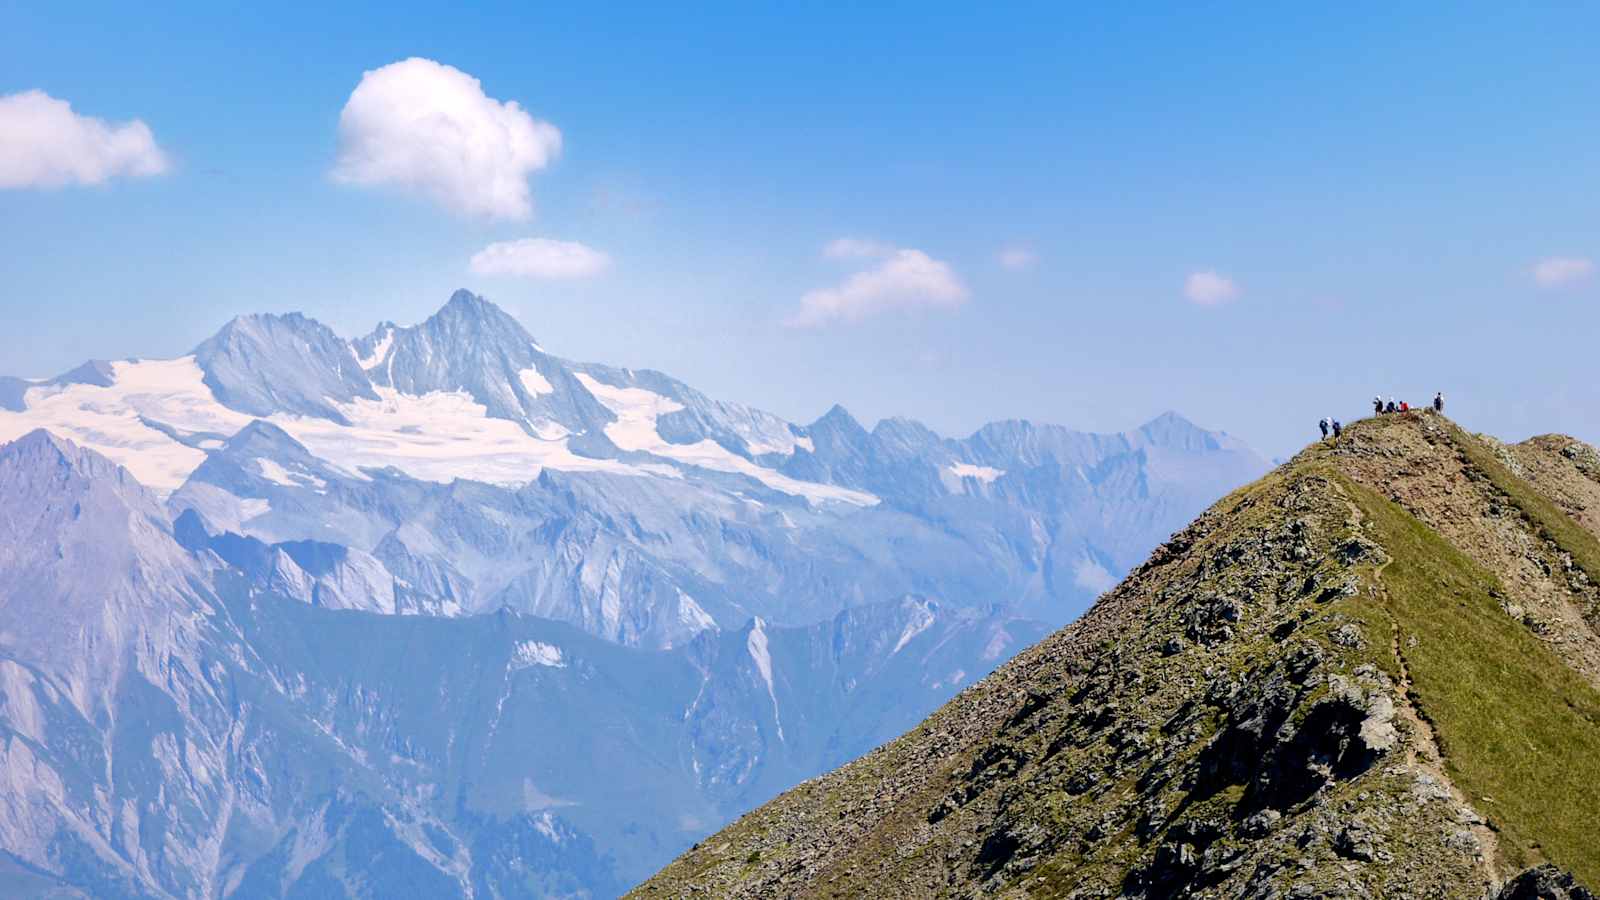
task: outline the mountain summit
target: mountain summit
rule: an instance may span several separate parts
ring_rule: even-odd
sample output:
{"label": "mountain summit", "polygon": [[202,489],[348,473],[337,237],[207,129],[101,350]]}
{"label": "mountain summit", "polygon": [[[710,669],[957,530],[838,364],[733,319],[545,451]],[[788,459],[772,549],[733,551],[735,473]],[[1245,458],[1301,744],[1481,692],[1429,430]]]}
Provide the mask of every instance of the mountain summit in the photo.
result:
{"label": "mountain summit", "polygon": [[702,842],[634,892],[636,897],[1055,896],[1088,897],[1589,897],[1560,867],[1593,886],[1600,875],[1600,453],[1569,438],[1549,436],[1510,446],[1467,434],[1441,416],[1414,412],[1356,422],[1338,442],[1315,444],[1267,477],[1228,496],[1175,536],[1078,621],[1024,652],[898,739],[822,778],[805,783]]}

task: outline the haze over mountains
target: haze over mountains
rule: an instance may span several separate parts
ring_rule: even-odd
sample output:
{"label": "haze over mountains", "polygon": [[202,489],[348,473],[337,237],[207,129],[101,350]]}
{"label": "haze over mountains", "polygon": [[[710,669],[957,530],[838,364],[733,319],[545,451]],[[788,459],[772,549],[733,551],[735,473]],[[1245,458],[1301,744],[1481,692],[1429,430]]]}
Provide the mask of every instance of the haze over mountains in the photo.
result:
{"label": "haze over mountains", "polygon": [[1082,608],[1151,548],[1217,496],[1265,470],[1264,460],[1238,442],[1167,413],[1129,434],[1094,435],[1020,421],[994,423],[963,439],[945,438],[910,420],[884,420],[868,431],[839,406],[807,425],[710,398],[665,375],[555,358],[495,305],[462,290],[428,321],[347,340],[304,315],[239,317],[182,359],[92,362],[52,380],[0,378],[0,774],[11,786],[0,812],[1,884],[110,896],[616,895],[731,816],[890,737]]}

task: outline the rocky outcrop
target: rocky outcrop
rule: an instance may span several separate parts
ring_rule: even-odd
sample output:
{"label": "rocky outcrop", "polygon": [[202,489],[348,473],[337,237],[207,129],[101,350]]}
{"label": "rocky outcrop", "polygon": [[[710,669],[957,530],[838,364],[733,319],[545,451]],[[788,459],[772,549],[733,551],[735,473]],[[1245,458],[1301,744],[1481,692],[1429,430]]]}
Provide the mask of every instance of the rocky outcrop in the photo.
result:
{"label": "rocky outcrop", "polygon": [[1595,900],[1596,895],[1578,883],[1572,874],[1551,865],[1544,865],[1524,871],[1501,887],[1493,896],[1492,900]]}

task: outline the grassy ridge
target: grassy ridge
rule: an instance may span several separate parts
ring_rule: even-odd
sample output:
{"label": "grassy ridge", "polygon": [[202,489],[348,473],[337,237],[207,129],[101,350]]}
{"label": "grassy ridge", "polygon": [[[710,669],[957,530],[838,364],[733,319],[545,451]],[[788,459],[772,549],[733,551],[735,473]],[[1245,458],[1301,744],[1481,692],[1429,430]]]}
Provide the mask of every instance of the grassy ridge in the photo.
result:
{"label": "grassy ridge", "polygon": [[[1520,866],[1546,858],[1568,868],[1588,884],[1600,883],[1600,695],[1523,626],[1505,614],[1489,592],[1500,587],[1494,577],[1396,504],[1340,476],[1393,558],[1381,576],[1386,595],[1380,603],[1399,628],[1401,654],[1411,676],[1416,703],[1436,729],[1450,776],[1497,828],[1507,862]],[[1540,516],[1549,514],[1532,501],[1538,496],[1520,487]],[[1559,522],[1543,525],[1554,532]]]}
{"label": "grassy ridge", "polygon": [[1508,469],[1479,441],[1472,438],[1454,424],[1447,424],[1446,432],[1454,445],[1478,471],[1488,478],[1493,486],[1507,496],[1541,537],[1551,540],[1572,556],[1574,563],[1592,579],[1600,577],[1600,540],[1569,517],[1552,502]]}

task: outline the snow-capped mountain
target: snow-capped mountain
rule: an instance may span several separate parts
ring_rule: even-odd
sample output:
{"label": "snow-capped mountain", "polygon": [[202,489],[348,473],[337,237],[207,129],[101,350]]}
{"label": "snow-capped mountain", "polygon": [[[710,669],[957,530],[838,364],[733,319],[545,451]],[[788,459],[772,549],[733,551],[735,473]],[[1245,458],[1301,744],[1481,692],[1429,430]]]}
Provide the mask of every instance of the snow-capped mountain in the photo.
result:
{"label": "snow-capped mountain", "polygon": [[174,516],[192,509],[212,532],[236,532],[270,542],[311,540],[346,546],[369,582],[389,580],[372,609],[466,615],[505,607],[566,621],[607,639],[665,648],[711,626],[734,627],[756,615],[787,624],[813,622],[857,603],[925,590],[958,604],[1019,603],[1050,622],[1066,620],[1202,503],[1264,469],[1266,462],[1237,442],[1168,414],[1129,434],[1093,435],[1017,421],[990,424],[964,440],[945,439],[913,421],[890,419],[868,431],[839,406],[807,426],[708,397],[661,373],[570,362],[546,353],[514,318],[463,290],[432,318],[411,328],[385,324],[350,342],[301,315],[240,317],[182,359],[95,362],[48,382],[14,379],[0,416],[0,442],[40,427],[105,454],[163,497]]}
{"label": "snow-capped mountain", "polygon": [[809,425],[710,398],[663,374],[574,362],[549,355],[511,316],[461,291],[428,321],[347,340],[304,315],[241,317],[180,359],[91,362],[53,380],[0,379],[0,769],[9,789],[0,810],[0,889],[101,897],[164,896],[605,896],[617,893],[735,815],[897,733],[1078,610],[1205,503],[1266,468],[1249,448],[1169,414],[1127,434],[1091,435],[1024,422],[995,423],[959,440],[897,418],[866,429],[839,406]]}

